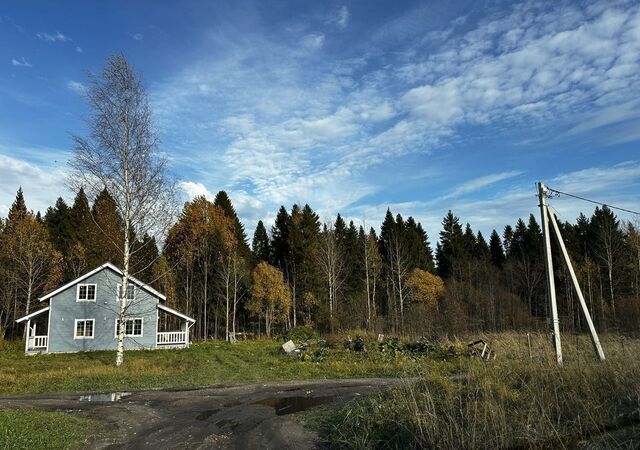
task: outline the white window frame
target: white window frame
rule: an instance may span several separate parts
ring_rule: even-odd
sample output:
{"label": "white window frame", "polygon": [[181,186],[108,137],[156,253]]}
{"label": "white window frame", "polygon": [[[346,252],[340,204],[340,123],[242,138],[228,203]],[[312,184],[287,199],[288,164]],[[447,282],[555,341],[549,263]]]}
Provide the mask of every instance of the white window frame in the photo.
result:
{"label": "white window frame", "polygon": [[[93,283],[79,283],[78,285],[77,283],[76,294],[76,302],[94,302],[95,304],[97,297],[97,284]],[[81,299],[80,296],[80,287],[82,286],[86,286],[87,288],[87,295],[89,290],[88,287],[93,285],[94,289],[94,298],[92,299]]]}
{"label": "white window frame", "polygon": [[[74,322],[74,339],[94,339],[95,335],[95,319],[75,319]],[[85,322],[84,329],[85,334],[86,332],[86,322],[90,322],[88,321],[92,322],[92,335],[90,336],[78,336],[77,333],[77,328],[78,322]]]}
{"label": "white window frame", "polygon": [[[127,337],[143,337],[144,335],[144,318],[142,317],[127,317],[123,320],[125,320],[125,332],[124,336]],[[140,334],[127,334],[126,331],[126,322],[129,321],[137,321],[135,320],[140,320],[141,324],[141,330]],[[118,318],[115,319],[114,328],[114,337],[117,338],[118,336]],[[133,330],[135,330],[135,324],[134,322]]]}
{"label": "white window frame", "polygon": [[[126,300],[128,302],[134,302],[137,294],[137,286],[129,281],[128,287],[131,287],[133,291],[133,298],[129,299],[128,297]],[[122,284],[118,282],[116,289],[116,299],[118,302],[120,301],[119,294]]]}

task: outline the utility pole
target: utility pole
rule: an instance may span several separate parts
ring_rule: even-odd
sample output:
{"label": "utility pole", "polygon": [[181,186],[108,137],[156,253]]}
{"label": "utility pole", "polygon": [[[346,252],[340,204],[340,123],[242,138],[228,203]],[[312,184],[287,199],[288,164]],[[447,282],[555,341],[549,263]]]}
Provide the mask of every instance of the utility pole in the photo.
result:
{"label": "utility pole", "polygon": [[568,254],[567,250],[561,235],[559,227],[555,218],[551,211],[547,208],[548,215],[552,224],[571,277],[573,285],[579,299],[580,305],[588,325],[590,332],[592,343],[595,351],[601,361],[605,360],[605,356],[602,348],[583,295]]}
{"label": "utility pole", "polygon": [[549,230],[549,222],[545,187],[543,183],[539,181],[538,187],[544,242],[544,249],[547,283],[548,298],[550,305],[551,316],[553,331],[553,342],[558,366],[562,366],[563,362],[562,357],[562,353],[559,322],[557,307],[555,286]]}

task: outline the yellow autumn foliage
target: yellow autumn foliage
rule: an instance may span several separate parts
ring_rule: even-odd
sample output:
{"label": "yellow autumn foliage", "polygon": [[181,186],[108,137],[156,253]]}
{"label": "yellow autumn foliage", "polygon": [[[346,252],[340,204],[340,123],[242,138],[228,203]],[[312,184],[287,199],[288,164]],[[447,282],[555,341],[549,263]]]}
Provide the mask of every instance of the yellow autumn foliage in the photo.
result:
{"label": "yellow autumn foliage", "polygon": [[440,298],[444,295],[445,291],[444,281],[438,276],[423,270],[415,268],[410,274],[407,280],[407,285],[410,292],[410,298],[413,302],[431,305],[435,305]]}

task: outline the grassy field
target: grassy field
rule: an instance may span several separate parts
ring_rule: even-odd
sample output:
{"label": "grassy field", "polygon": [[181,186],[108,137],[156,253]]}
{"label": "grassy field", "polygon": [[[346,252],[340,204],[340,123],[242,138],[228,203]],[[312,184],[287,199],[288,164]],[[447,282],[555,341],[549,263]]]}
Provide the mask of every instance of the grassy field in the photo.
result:
{"label": "grassy field", "polygon": [[306,360],[302,361],[279,353],[280,342],[273,340],[242,341],[234,345],[221,342],[214,342],[194,344],[188,349],[126,352],[124,365],[120,368],[114,367],[115,351],[101,352],[24,356],[22,343],[0,343],[0,395],[71,391],[127,390],[162,387],[192,387],[226,383],[271,381],[284,380],[400,376],[421,363],[410,359],[390,358],[378,352],[360,353],[347,351],[339,345],[324,354],[321,361]]}
{"label": "grassy field", "polygon": [[45,449],[73,449],[78,448],[86,442],[91,432],[99,428],[99,424],[91,420],[62,413],[58,413],[24,410],[0,410],[0,449],[22,450]]}
{"label": "grassy field", "polygon": [[[449,374],[416,368],[417,380],[374,397],[348,405],[343,410],[321,416],[319,426],[329,446],[335,448],[439,448],[464,449],[487,448],[628,448],[640,448],[640,364],[637,357],[640,347],[640,340],[608,335],[602,338],[607,361],[597,363],[587,336],[566,336],[564,341],[565,363],[563,368],[556,368],[548,338],[543,335],[532,336],[532,360],[529,356],[526,335],[503,334],[487,337],[498,352],[497,360],[488,362],[467,358],[457,358],[448,368]],[[457,347],[464,343],[453,342]]]}
{"label": "grassy field", "polygon": [[[587,336],[564,335],[565,366],[557,368],[548,335],[532,334],[530,350],[526,333],[503,333],[484,337],[497,352],[496,360],[486,361],[468,357],[467,339],[415,342],[408,346],[390,338],[381,347],[372,336],[354,340],[347,349],[338,337],[328,346],[314,347],[303,360],[280,354],[277,340],[244,341],[234,345],[221,342],[200,343],[184,350],[126,352],[124,367],[114,368],[114,352],[25,356],[19,343],[0,343],[0,395],[69,391],[95,391],[130,390],[157,387],[189,387],[231,383],[308,379],[399,376],[408,380],[399,387],[370,398],[349,404],[339,411],[326,408],[321,416],[308,419],[318,427],[328,446],[338,448],[571,448],[598,443],[603,447],[640,448],[640,355],[640,340],[614,335],[601,336],[607,362],[597,362]],[[3,411],[0,416],[1,439],[39,439],[38,433],[28,432],[39,417],[32,412]],[[81,442],[91,424],[71,422],[68,429],[52,427],[53,436],[68,435],[71,442]],[[9,429],[26,431],[16,437],[7,434]],[[53,424],[61,418],[54,414],[45,416]]]}

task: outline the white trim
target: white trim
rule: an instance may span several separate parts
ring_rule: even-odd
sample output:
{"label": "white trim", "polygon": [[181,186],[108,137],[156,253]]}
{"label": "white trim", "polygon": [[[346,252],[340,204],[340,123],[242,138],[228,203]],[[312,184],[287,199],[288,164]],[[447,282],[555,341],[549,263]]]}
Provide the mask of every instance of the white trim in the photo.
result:
{"label": "white trim", "polygon": [[[94,339],[95,335],[95,319],[75,319],[74,322],[74,340],[89,339]],[[90,322],[94,323],[92,325],[92,334],[89,338],[89,336],[77,336],[77,323],[81,321],[86,322],[92,321]],[[85,324],[83,333],[86,332],[86,324]]]}
{"label": "white trim", "polygon": [[189,322],[196,323],[195,319],[189,317],[173,309],[161,304],[157,304],[157,308],[162,310],[170,314],[172,314],[176,316],[186,320]]}
{"label": "white trim", "polygon": [[[123,272],[113,264],[109,263],[105,263],[89,272],[40,298],[39,301],[44,301],[82,281],[106,268],[110,269],[122,276]],[[140,287],[146,290],[155,296],[159,297],[161,300],[166,301],[166,296],[132,276],[129,276],[129,280],[133,282]]]}
{"label": "white trim", "polygon": [[[97,297],[97,284],[93,283],[78,283],[76,286],[76,302],[94,302],[95,304]],[[89,290],[88,287],[93,285],[94,289],[94,298],[92,299],[80,299],[80,289],[83,285],[87,287],[87,298]]]}
{"label": "white trim", "polygon": [[[136,296],[137,286],[134,284],[128,284],[128,289],[130,286],[133,290],[133,298],[128,298],[126,299],[127,303],[135,301]],[[119,302],[120,300],[119,296],[122,283],[117,283],[116,288],[116,301]]]}
{"label": "white trim", "polygon": [[[142,317],[125,317],[125,332],[124,336],[127,337],[143,337],[144,335],[144,318]],[[138,334],[126,334],[126,322],[129,321],[134,321],[136,320],[140,320],[141,322],[141,334],[137,335]],[[114,337],[117,338],[118,336],[118,318],[115,318],[114,325]],[[135,323],[133,329],[135,330]]]}
{"label": "white trim", "polygon": [[44,308],[36,311],[18,319],[14,322],[19,323],[21,323],[25,321],[25,320],[29,320],[34,317],[49,310],[51,306],[48,306]]}
{"label": "white trim", "polygon": [[[47,324],[47,338],[48,336],[47,342],[46,353],[50,352],[49,351],[49,346],[51,339],[50,331],[51,321],[51,310],[49,310]],[[51,307],[52,302],[51,300],[50,305]]]}

